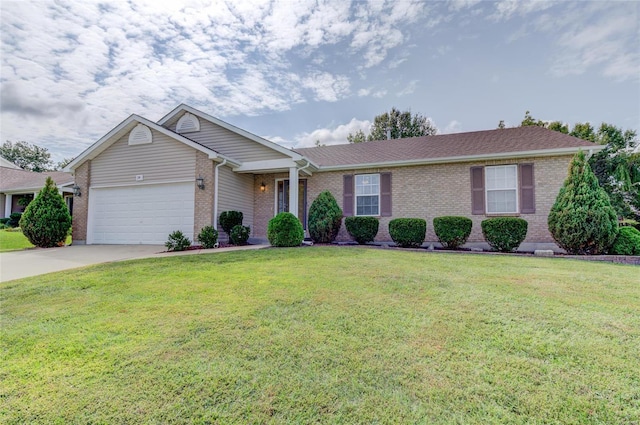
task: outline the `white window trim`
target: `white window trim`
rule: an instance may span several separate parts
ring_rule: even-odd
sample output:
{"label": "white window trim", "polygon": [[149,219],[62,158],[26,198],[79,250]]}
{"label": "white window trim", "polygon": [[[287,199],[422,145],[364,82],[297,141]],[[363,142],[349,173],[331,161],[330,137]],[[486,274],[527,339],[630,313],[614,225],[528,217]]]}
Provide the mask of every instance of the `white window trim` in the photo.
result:
{"label": "white window trim", "polygon": [[[381,180],[380,173],[369,173],[365,174],[354,174],[354,187],[353,191],[354,195],[354,216],[365,216],[378,217],[380,216],[381,200],[381,195],[380,190]],[[375,176],[376,174],[378,177],[378,190],[377,194],[359,195],[357,193],[357,181],[359,176]],[[378,196],[378,209],[377,214],[358,214],[358,197],[361,196],[374,196],[374,195]]]}
{"label": "white window trim", "polygon": [[[486,214],[496,215],[505,214],[518,214],[520,210],[519,207],[519,185],[518,164],[504,164],[506,165],[485,166],[484,174],[485,200],[485,206]],[[515,170],[514,176],[515,174],[514,188],[506,189],[489,189],[487,179],[487,169],[492,168],[505,168],[507,167],[514,168]],[[515,190],[515,211],[503,211],[501,212],[489,211],[488,193],[491,191],[498,191],[501,190]]]}

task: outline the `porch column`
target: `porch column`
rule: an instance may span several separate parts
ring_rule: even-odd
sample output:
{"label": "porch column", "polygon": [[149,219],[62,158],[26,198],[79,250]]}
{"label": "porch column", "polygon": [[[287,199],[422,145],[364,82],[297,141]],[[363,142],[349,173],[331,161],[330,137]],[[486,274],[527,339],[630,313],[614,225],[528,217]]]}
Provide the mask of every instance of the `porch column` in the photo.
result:
{"label": "porch column", "polygon": [[298,203],[299,205],[298,193],[299,187],[298,170],[295,166],[289,169],[289,211],[296,217],[298,217]]}
{"label": "porch column", "polygon": [[6,194],[5,197],[5,207],[4,205],[5,212],[4,217],[8,217],[11,215],[12,203],[12,194]]}

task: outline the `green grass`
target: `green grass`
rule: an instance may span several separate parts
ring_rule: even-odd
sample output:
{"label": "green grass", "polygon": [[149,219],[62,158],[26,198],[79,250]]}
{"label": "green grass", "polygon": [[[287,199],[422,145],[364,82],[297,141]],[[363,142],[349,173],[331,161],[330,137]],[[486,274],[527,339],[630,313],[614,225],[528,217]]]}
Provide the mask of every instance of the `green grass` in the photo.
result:
{"label": "green grass", "polygon": [[[0,252],[5,252],[21,250],[32,248],[34,247],[24,235],[21,231],[14,231],[0,230]],[[71,236],[68,236],[65,243],[68,245],[71,244],[72,239]]]}
{"label": "green grass", "polygon": [[21,250],[34,247],[24,235],[21,231],[14,231],[0,230],[0,252],[5,252],[12,251]]}
{"label": "green grass", "polygon": [[1,284],[2,327],[0,381],[0,423],[16,424],[29,423],[279,423],[570,424],[637,424],[640,417],[640,275],[638,267],[567,260],[488,255],[437,254],[356,248],[313,247],[220,253],[141,260],[93,267]]}

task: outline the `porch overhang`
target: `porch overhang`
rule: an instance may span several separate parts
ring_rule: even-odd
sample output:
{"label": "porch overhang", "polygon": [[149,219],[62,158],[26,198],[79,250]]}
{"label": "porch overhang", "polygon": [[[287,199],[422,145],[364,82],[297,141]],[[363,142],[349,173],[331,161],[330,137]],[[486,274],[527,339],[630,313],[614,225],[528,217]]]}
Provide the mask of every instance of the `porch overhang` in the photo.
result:
{"label": "porch overhang", "polygon": [[266,160],[262,161],[244,162],[240,166],[233,168],[233,171],[239,173],[250,173],[254,174],[269,173],[289,173],[291,169],[299,169],[301,173],[311,177],[313,172],[318,170],[318,167],[314,164],[306,159],[297,160],[286,158],[287,159]]}

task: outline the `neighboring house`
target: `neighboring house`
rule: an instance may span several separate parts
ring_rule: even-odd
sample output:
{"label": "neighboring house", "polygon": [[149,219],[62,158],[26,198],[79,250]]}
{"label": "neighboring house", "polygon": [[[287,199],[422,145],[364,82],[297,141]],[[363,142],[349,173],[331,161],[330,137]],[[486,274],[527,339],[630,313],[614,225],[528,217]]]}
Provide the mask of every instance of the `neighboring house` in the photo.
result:
{"label": "neighboring house", "polygon": [[[602,146],[539,127],[523,127],[395,140],[349,144],[290,150],[185,105],[180,105],[156,123],[136,115],[130,116],[72,161],[65,170],[73,172],[81,195],[75,199],[73,237],[75,243],[102,244],[163,244],[171,231],[181,230],[192,240],[204,225],[217,225],[217,218],[222,211],[238,210],[244,213],[244,224],[251,227],[253,240],[265,241],[268,221],[280,211],[292,211],[306,225],[307,209],[320,192],[328,190],[335,196],[345,215],[371,215],[381,218],[377,241],[389,241],[388,222],[396,217],[421,217],[428,221],[427,242],[436,241],[431,219],[444,215],[469,216],[475,224],[469,242],[483,242],[479,224],[484,218],[496,216],[519,216],[529,221],[528,244],[552,244],[553,240],[547,229],[547,215],[566,176],[571,157],[579,150],[598,151]],[[338,240],[350,240],[343,226]]]}
{"label": "neighboring house", "polygon": [[9,217],[11,213],[24,211],[26,203],[30,202],[44,186],[47,177],[51,177],[64,197],[70,210],[72,210],[72,206],[73,200],[72,196],[74,179],[70,173],[62,172],[41,172],[41,173],[24,170],[4,158],[0,157],[2,160],[0,166],[0,208],[2,208],[2,217]]}

